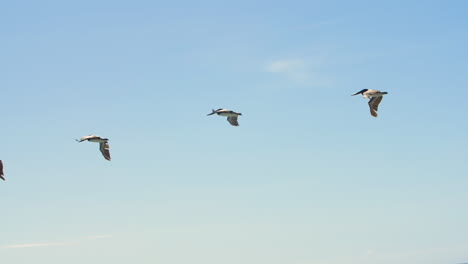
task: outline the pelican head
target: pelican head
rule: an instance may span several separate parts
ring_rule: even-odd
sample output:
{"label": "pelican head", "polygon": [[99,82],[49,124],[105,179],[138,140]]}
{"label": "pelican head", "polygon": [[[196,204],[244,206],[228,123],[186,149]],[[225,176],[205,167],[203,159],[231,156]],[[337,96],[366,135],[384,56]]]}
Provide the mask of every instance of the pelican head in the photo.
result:
{"label": "pelican head", "polygon": [[217,113],[222,110],[225,110],[222,108],[220,108],[216,110],[212,109],[212,113],[211,113],[206,116],[209,116]]}
{"label": "pelican head", "polygon": [[367,91],[368,91],[368,89],[364,89],[354,94],[351,95],[354,96],[359,94],[362,94]]}

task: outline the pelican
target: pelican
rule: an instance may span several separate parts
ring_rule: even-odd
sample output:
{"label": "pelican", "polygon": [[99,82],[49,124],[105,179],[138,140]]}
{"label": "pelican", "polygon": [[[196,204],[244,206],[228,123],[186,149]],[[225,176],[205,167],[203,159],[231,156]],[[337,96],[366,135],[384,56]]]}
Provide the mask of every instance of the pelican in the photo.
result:
{"label": "pelican", "polygon": [[0,160],[0,178],[5,181],[5,178],[2,176],[4,176],[3,167],[3,162],[4,161]]}
{"label": "pelican", "polygon": [[221,109],[214,110],[213,108],[212,113],[211,113],[206,116],[209,116],[215,114],[219,115],[220,116],[225,116],[227,117],[227,121],[233,126],[239,126],[237,119],[239,115],[243,115],[241,113],[237,113],[231,110],[225,109],[219,108]]}
{"label": "pelican", "polygon": [[377,117],[378,115],[377,110],[378,112],[378,107],[381,102],[383,98],[383,95],[387,94],[387,92],[382,92],[378,90],[366,89],[364,89],[354,94],[351,95],[354,96],[358,94],[362,94],[364,98],[369,99],[370,99],[368,103],[368,104],[370,108],[370,112],[372,116]]}
{"label": "pelican", "polygon": [[87,141],[91,142],[95,142],[99,143],[99,148],[101,152],[105,159],[110,161],[111,159],[109,149],[108,139],[93,135],[88,135],[90,136],[85,136],[78,140],[77,138],[76,141],[80,142]]}

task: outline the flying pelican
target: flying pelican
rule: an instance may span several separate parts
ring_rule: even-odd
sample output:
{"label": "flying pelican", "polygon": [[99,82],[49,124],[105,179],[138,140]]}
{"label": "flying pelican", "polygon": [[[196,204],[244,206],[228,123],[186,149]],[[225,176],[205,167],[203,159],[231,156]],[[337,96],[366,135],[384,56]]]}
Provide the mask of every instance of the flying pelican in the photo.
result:
{"label": "flying pelican", "polygon": [[0,178],[5,181],[5,178],[2,176],[4,176],[3,167],[3,162],[4,161],[0,160]]}
{"label": "flying pelican", "polygon": [[87,141],[91,142],[95,142],[99,143],[99,148],[101,152],[105,159],[110,161],[111,159],[109,149],[108,139],[93,135],[88,135],[90,136],[85,136],[80,139],[81,140],[76,139],[76,141],[80,142]]}
{"label": "flying pelican", "polygon": [[381,102],[383,98],[383,95],[387,94],[387,92],[382,92],[378,90],[366,89],[364,89],[354,94],[351,95],[354,96],[358,94],[362,94],[364,98],[369,99],[370,99],[368,103],[368,104],[370,108],[370,112],[372,116],[377,117],[378,115],[377,110],[378,112],[378,107]]}
{"label": "flying pelican", "polygon": [[227,117],[227,121],[233,126],[239,126],[237,119],[239,115],[243,115],[241,113],[237,113],[231,110],[221,108],[216,110],[213,109],[211,113],[206,116],[209,116],[215,114],[219,115],[220,116],[225,116]]}

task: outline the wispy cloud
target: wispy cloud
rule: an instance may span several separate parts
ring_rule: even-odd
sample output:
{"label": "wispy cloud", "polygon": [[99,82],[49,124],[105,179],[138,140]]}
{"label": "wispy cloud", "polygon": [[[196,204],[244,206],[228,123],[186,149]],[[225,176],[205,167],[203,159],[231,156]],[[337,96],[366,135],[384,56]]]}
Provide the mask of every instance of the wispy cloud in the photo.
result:
{"label": "wispy cloud", "polygon": [[264,66],[264,70],[271,73],[276,74],[285,78],[296,84],[310,86],[329,86],[332,84],[331,80],[324,70],[325,70],[327,65],[326,58],[321,57],[317,56],[313,61],[299,58],[293,59],[286,59],[271,61]]}
{"label": "wispy cloud", "polygon": [[267,66],[267,70],[271,72],[280,73],[288,73],[296,71],[304,68],[305,63],[303,60],[299,59],[294,59],[290,60],[282,60],[274,61],[268,64]]}
{"label": "wispy cloud", "polygon": [[375,255],[375,251],[371,249],[367,250],[364,254],[364,258],[365,257],[367,258],[372,256]]}
{"label": "wispy cloud", "polygon": [[66,243],[31,243],[29,244],[20,244],[1,246],[0,248],[24,248],[41,247],[58,246],[66,245]]}
{"label": "wispy cloud", "polygon": [[301,59],[288,59],[284,60],[279,60],[271,62],[266,65],[266,71],[283,75],[295,82],[303,83],[307,81],[311,78],[310,74],[307,69],[305,61]]}
{"label": "wispy cloud", "polygon": [[108,234],[104,234],[102,235],[95,235],[89,236],[84,239],[72,241],[65,242],[61,242],[41,243],[33,243],[15,244],[0,246],[0,249],[6,249],[25,248],[43,247],[60,246],[71,245],[78,244],[84,240],[92,240],[99,239],[110,238],[113,236]]}

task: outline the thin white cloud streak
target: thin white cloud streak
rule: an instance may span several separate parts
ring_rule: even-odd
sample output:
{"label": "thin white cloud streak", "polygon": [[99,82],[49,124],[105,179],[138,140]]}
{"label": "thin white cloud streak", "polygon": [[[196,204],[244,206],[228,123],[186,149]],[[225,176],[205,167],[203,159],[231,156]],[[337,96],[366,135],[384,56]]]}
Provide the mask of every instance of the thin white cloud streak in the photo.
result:
{"label": "thin white cloud streak", "polygon": [[41,247],[58,246],[66,245],[66,243],[32,243],[28,244],[23,244],[9,245],[0,247],[1,248],[24,248]]}
{"label": "thin white cloud streak", "polygon": [[[10,245],[0,246],[0,249],[9,249],[28,248],[41,247],[62,246],[69,245],[78,244],[84,240],[83,238],[81,241],[69,242],[63,242],[43,243],[34,243],[16,244]],[[90,236],[86,237],[86,240],[92,240],[99,239],[110,238],[113,236],[111,235],[92,235],[94,236]]]}

